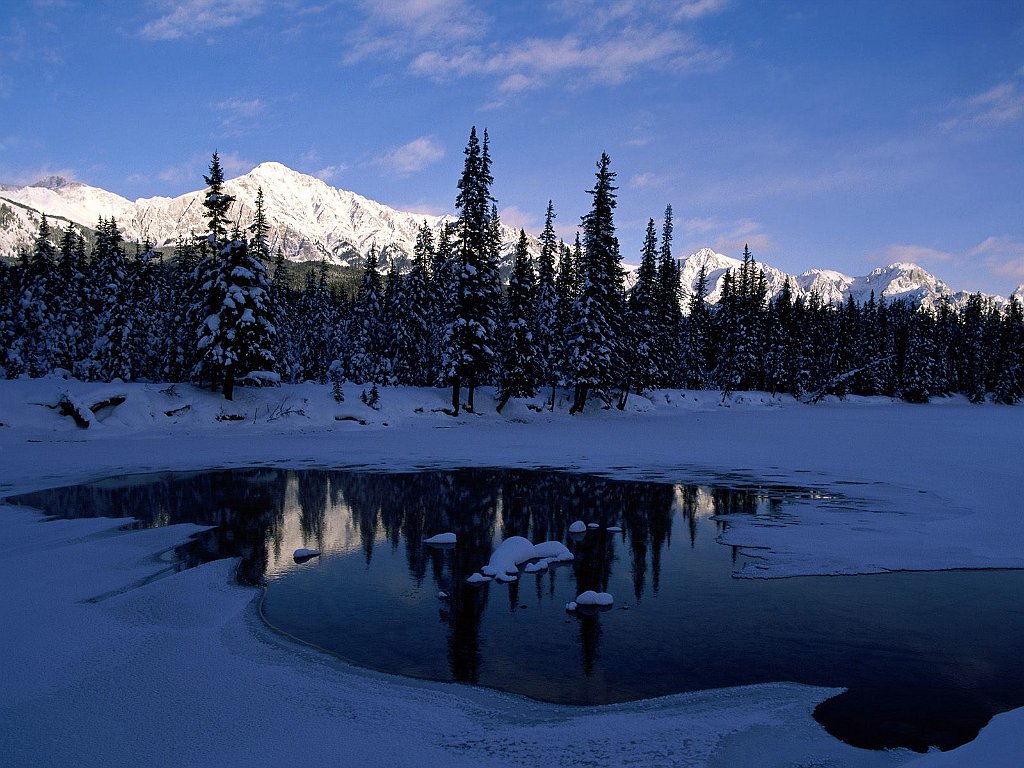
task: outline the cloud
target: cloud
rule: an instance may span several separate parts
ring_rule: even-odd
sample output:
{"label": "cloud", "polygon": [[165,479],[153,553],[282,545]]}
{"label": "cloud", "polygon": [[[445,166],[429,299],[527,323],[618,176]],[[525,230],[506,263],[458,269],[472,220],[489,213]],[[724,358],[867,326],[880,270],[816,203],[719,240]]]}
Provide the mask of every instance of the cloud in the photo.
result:
{"label": "cloud", "polygon": [[441,82],[454,78],[477,76],[498,76],[509,82],[539,84],[557,76],[576,76],[579,84],[596,84],[617,85],[628,81],[645,69],[679,73],[717,69],[729,58],[725,52],[708,48],[696,42],[691,35],[676,29],[657,29],[653,27],[626,27],[600,39],[569,34],[559,38],[531,38],[485,49],[479,46],[469,46],[451,53],[430,50],[417,55],[409,65],[409,72]]}
{"label": "cloud", "polygon": [[245,99],[234,97],[220,102],[213,105],[214,110],[221,114],[219,125],[220,129],[228,135],[235,136],[245,133],[253,124],[255,118],[266,111],[266,103],[260,98]]}
{"label": "cloud", "polygon": [[265,0],[167,0],[162,4],[169,10],[163,16],[145,24],[139,32],[142,37],[152,40],[173,40],[207,33],[212,30],[232,27],[262,14],[265,8]]}
{"label": "cloud", "polygon": [[1016,281],[1024,281],[1024,242],[1019,242],[1008,236],[990,236],[973,248],[968,251],[967,257],[973,259],[981,258],[987,267],[993,274]]}
{"label": "cloud", "polygon": [[749,219],[742,219],[730,224],[717,224],[711,225],[711,220],[689,220],[708,224],[706,232],[718,231],[712,243],[712,247],[715,251],[729,255],[736,255],[742,252],[744,247],[749,247],[757,258],[760,253],[774,251],[777,246],[771,235],[762,231],[761,225],[757,222]]}
{"label": "cloud", "polygon": [[400,175],[406,175],[417,172],[442,159],[445,155],[445,149],[434,138],[427,136],[422,136],[406,144],[396,148],[376,158],[375,163],[387,168]]}
{"label": "cloud", "polygon": [[327,182],[331,182],[348,170],[349,166],[343,163],[326,166],[315,171],[312,175],[321,180]]}
{"label": "cloud", "polygon": [[499,217],[502,223],[516,229],[525,229],[528,233],[541,230],[534,216],[516,206],[509,206],[499,211]]}
{"label": "cloud", "polygon": [[873,262],[882,261],[887,264],[900,262],[924,265],[939,263],[949,263],[957,260],[957,256],[951,252],[939,250],[931,247],[908,244],[893,244],[874,254],[870,257]]}
{"label": "cloud", "polygon": [[[166,185],[183,186],[190,191],[204,187],[203,175],[208,174],[211,155],[207,154],[196,154],[177,164],[168,166],[157,172],[156,179]],[[231,178],[245,173],[253,169],[258,164],[233,152],[219,152],[220,163],[226,177]]]}
{"label": "cloud", "polygon": [[686,2],[679,3],[673,13],[674,18],[692,21],[721,12],[729,5],[729,0],[690,0]]}
{"label": "cloud", "polygon": [[665,187],[667,180],[664,176],[650,172],[644,172],[632,176],[627,182],[630,189],[639,190],[655,190]]}
{"label": "cloud", "polygon": [[638,18],[656,18],[668,21],[693,22],[724,10],[729,5],[729,0],[644,0],[556,0],[550,5],[556,13],[579,24],[582,28],[590,30],[602,30],[615,25],[620,26]]}
{"label": "cloud", "polygon": [[1024,68],[1021,68],[1009,79],[995,85],[982,92],[968,98],[953,101],[948,107],[956,114],[943,123],[942,127],[948,130],[955,130],[967,127],[988,127],[1008,125],[1018,122],[1024,115],[1024,88],[1021,83],[1024,79]]}
{"label": "cloud", "polygon": [[489,18],[474,8],[465,0],[355,0],[351,5],[365,17],[349,37],[349,48],[342,60],[349,65],[376,56],[398,57],[411,49],[421,49],[426,45],[467,40],[479,35],[489,26]]}

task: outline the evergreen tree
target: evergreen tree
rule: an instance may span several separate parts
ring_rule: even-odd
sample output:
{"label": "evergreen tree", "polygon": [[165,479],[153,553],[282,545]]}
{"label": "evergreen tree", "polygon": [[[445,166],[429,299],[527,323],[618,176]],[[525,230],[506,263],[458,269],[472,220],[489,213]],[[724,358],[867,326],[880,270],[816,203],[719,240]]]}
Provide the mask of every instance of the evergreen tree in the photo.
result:
{"label": "evergreen tree", "polygon": [[616,205],[614,180],[616,174],[610,170],[610,158],[603,153],[597,165],[596,182],[590,193],[593,199],[592,210],[582,218],[583,242],[583,257],[580,294],[573,306],[572,324],[568,332],[568,366],[570,378],[575,384],[574,399],[570,414],[582,412],[590,395],[594,393],[607,398],[609,388],[622,380],[622,350],[616,332],[623,320],[622,279],[621,262],[612,214]]}
{"label": "evergreen tree", "polygon": [[714,334],[711,312],[706,299],[707,291],[707,269],[702,264],[694,289],[689,298],[686,328],[687,334],[684,350],[684,367],[686,386],[691,389],[708,389],[711,385],[711,373],[713,366],[711,359],[711,340]]}
{"label": "evergreen tree", "polygon": [[[647,227],[635,283],[629,295],[628,308],[628,319],[623,330],[628,343],[624,344],[624,358],[627,368],[627,391],[632,388],[641,393],[662,381],[666,377],[659,365],[667,360],[667,350],[661,346],[669,340],[662,327],[663,313],[659,301],[661,295],[657,259],[657,237],[654,220],[650,219]],[[624,397],[619,406],[626,405]]]}
{"label": "evergreen tree", "polygon": [[525,232],[521,229],[505,299],[502,322],[500,379],[498,389],[499,403],[496,410],[500,413],[511,397],[532,397],[536,395],[540,372],[533,332],[536,322],[536,284]]}
{"label": "evergreen tree", "polygon": [[537,356],[540,368],[539,381],[552,387],[549,408],[553,410],[556,398],[556,390],[559,380],[559,368],[561,329],[559,323],[559,297],[556,282],[555,261],[559,246],[553,223],[555,216],[552,202],[548,201],[544,228],[540,238],[541,250],[538,265],[538,280],[535,333]]}
{"label": "evergreen tree", "polygon": [[658,319],[652,352],[656,355],[657,385],[664,387],[673,386],[681,379],[682,358],[680,344],[682,328],[681,289],[681,269],[672,254],[673,224],[673,207],[669,205],[665,209],[661,246],[658,259],[656,291],[654,295],[655,309]]}
{"label": "evergreen tree", "polygon": [[445,333],[442,375],[452,386],[452,404],[455,415],[459,413],[461,388],[464,383],[468,389],[468,410],[474,410],[474,392],[477,385],[486,380],[493,364],[499,295],[497,261],[497,245],[492,224],[494,202],[489,189],[494,180],[491,174],[487,131],[481,148],[474,126],[465,151],[465,160],[456,203],[459,214],[457,251],[461,269],[453,314]]}
{"label": "evergreen tree", "polygon": [[993,391],[993,400],[998,403],[1011,405],[1020,402],[1024,396],[1024,309],[1019,298],[1015,294],[1010,300],[1003,312],[996,365],[997,369]]}
{"label": "evergreen tree", "polygon": [[204,177],[209,186],[205,200],[209,230],[207,240],[212,255],[209,275],[203,287],[206,296],[205,305],[209,312],[201,327],[197,347],[199,362],[196,371],[200,379],[208,379],[214,387],[221,386],[226,400],[231,400],[236,382],[249,378],[262,383],[274,380],[266,375],[253,377],[249,374],[274,374],[275,370],[274,348],[276,344],[275,310],[271,304],[270,279],[260,253],[250,250],[249,242],[240,231],[233,231],[229,239],[224,239],[227,212],[234,199],[222,190],[223,178],[218,156],[213,154],[209,176]]}
{"label": "evergreen tree", "polygon": [[432,320],[434,305],[430,274],[430,265],[434,258],[434,245],[432,232],[425,221],[418,231],[411,270],[402,278],[401,300],[394,308],[391,324],[395,339],[394,375],[399,383],[426,386],[432,384],[437,366],[435,351],[432,346]]}
{"label": "evergreen tree", "polygon": [[8,377],[26,374],[32,377],[44,376],[52,371],[60,353],[61,343],[57,340],[61,330],[57,327],[58,316],[55,305],[59,297],[55,295],[53,274],[56,260],[56,250],[52,240],[52,233],[47,218],[43,214],[31,252],[24,255],[20,271],[21,279],[17,287],[12,323],[12,342],[8,350],[7,365]]}
{"label": "evergreen tree", "polygon": [[348,370],[350,380],[357,384],[370,383],[388,383],[391,376],[391,369],[387,346],[388,335],[386,330],[384,312],[384,286],[379,272],[377,248],[372,247],[367,257],[362,283],[357,294],[349,326],[351,357]]}

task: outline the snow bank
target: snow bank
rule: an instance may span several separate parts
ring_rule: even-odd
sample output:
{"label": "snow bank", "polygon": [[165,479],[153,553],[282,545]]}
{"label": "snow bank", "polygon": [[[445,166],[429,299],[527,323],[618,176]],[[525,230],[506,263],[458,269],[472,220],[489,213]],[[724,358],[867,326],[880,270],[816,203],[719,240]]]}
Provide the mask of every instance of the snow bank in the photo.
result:
{"label": "snow bank", "polygon": [[589,590],[579,594],[576,598],[575,603],[579,606],[611,606],[614,602],[614,598],[610,593],[604,592],[597,592]]}

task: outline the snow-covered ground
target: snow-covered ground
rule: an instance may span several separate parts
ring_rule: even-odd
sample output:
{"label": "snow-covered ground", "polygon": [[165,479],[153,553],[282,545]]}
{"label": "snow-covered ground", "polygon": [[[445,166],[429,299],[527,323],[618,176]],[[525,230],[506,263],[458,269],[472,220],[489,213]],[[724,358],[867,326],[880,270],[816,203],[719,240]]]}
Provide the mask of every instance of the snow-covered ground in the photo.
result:
{"label": "snow-covered ground", "polygon": [[[360,670],[279,637],[261,624],[256,591],[233,584],[231,562],[218,562],[152,581],[168,564],[158,556],[195,530],[189,526],[127,532],[119,520],[42,521],[29,510],[1,506],[0,511],[0,681],[0,754],[4,765],[272,764],[298,759],[369,765],[903,765],[1016,765],[1024,748],[1024,710],[1000,716],[974,742],[949,754],[859,751],[833,740],[809,716],[814,706],[834,691],[785,683],[698,693],[605,708],[559,707],[479,689],[404,680]],[[260,465],[305,467],[546,466],[675,481],[712,480],[811,487],[830,497],[786,508],[786,518],[744,518],[729,527],[725,539],[763,555],[748,577],[966,567],[1024,567],[1024,520],[1020,500],[1024,407],[971,406],[958,398],[918,407],[876,399],[804,406],[765,395],[740,394],[722,406],[719,394],[668,392],[631,400],[625,412],[590,409],[582,417],[536,411],[518,401],[497,416],[489,392],[478,395],[481,415],[446,416],[447,391],[383,389],[379,412],[359,403],[359,387],[347,385],[345,404],[334,403],[328,387],[308,385],[236,392],[236,402],[183,385],[101,385],[45,380],[0,382],[0,493],[12,493],[132,472]],[[53,408],[64,393],[84,407],[121,395],[123,404],[100,410],[87,430]]]}

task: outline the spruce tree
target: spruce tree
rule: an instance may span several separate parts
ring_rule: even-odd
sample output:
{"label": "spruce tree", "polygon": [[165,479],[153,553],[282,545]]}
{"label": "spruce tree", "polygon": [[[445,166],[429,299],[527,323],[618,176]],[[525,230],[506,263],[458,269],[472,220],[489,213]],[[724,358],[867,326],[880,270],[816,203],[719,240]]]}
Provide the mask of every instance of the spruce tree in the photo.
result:
{"label": "spruce tree", "polygon": [[552,202],[548,201],[544,228],[540,237],[541,249],[538,265],[535,335],[540,382],[551,387],[550,410],[554,408],[559,377],[559,366],[561,329],[559,325],[558,296],[555,267],[559,246],[553,223],[555,214]]}
{"label": "spruce tree", "polygon": [[582,218],[583,242],[583,261],[579,296],[573,306],[572,324],[568,331],[568,361],[569,377],[575,385],[571,414],[582,412],[590,395],[598,394],[607,399],[609,389],[617,382],[621,383],[623,374],[622,350],[617,332],[623,321],[622,270],[613,217],[616,201],[614,181],[616,174],[610,170],[610,157],[603,153],[597,164],[596,183],[590,193],[593,199],[591,211]]}
{"label": "spruce tree", "polygon": [[384,287],[378,265],[378,252],[374,245],[367,256],[362,283],[357,294],[349,326],[349,335],[351,356],[348,369],[350,380],[357,384],[370,383],[388,383],[391,376],[390,360],[386,342],[390,337],[385,326],[384,307]]}
{"label": "spruce tree", "polygon": [[505,298],[502,321],[500,378],[498,390],[499,402],[496,410],[500,413],[511,397],[532,397],[536,395],[540,372],[534,336],[536,303],[536,284],[525,231],[521,230],[514,254],[514,261]]}
{"label": "spruce tree", "polygon": [[459,212],[457,253],[461,270],[458,277],[458,289],[451,319],[445,331],[442,377],[452,385],[452,407],[455,414],[459,413],[462,384],[468,387],[468,410],[474,410],[474,392],[477,385],[486,380],[493,364],[499,295],[497,261],[497,245],[492,224],[494,202],[489,189],[494,180],[491,174],[487,131],[482,146],[473,127],[467,145],[463,173],[458,185],[456,207]]}

